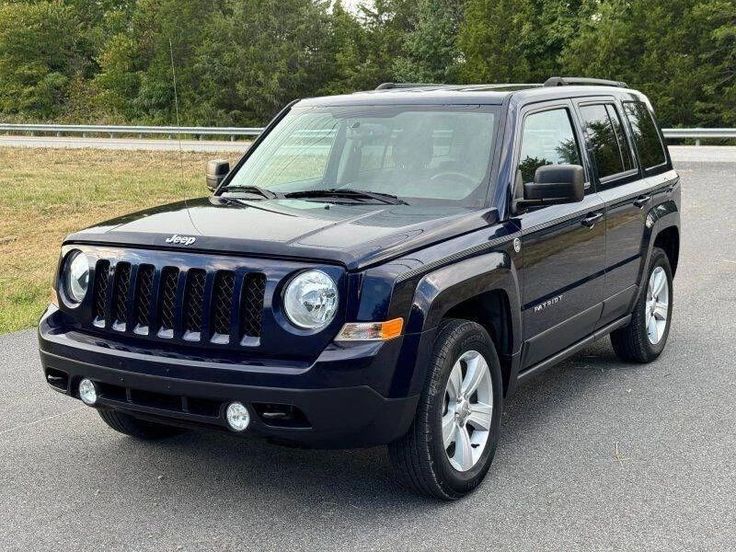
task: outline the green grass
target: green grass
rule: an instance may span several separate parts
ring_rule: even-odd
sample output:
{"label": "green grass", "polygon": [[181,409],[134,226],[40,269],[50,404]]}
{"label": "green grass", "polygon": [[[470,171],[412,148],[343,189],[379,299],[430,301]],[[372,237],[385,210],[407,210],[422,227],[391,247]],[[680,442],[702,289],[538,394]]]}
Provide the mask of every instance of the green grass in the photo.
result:
{"label": "green grass", "polygon": [[51,282],[58,258],[61,241],[68,233],[126,213],[168,202],[206,195],[204,175],[206,161],[216,155],[208,153],[150,152],[99,150],[80,150],[0,148],[0,292],[0,334],[34,326],[49,300]]}

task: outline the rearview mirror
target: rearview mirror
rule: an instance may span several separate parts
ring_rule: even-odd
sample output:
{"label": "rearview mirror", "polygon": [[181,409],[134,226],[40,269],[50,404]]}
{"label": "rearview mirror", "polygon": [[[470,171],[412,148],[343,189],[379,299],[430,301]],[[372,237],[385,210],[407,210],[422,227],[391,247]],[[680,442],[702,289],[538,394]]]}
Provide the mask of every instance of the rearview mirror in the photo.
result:
{"label": "rearview mirror", "polygon": [[230,166],[228,161],[224,160],[211,160],[207,163],[206,178],[207,187],[212,191],[216,190],[230,171]]}
{"label": "rearview mirror", "polygon": [[579,165],[545,165],[538,168],[535,173],[534,182],[524,184],[523,200],[519,202],[522,206],[533,206],[557,204],[578,202],[583,200],[585,191],[584,186],[585,177],[583,167]]}

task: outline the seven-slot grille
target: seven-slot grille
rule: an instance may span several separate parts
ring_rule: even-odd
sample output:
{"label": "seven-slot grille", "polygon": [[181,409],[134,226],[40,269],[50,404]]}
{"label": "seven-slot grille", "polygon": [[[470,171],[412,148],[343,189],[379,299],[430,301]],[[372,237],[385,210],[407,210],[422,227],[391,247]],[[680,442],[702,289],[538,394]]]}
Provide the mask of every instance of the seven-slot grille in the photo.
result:
{"label": "seven-slot grille", "polygon": [[169,266],[161,268],[157,276],[157,268],[150,264],[132,265],[124,260],[111,267],[109,260],[99,260],[96,266],[93,288],[93,324],[98,327],[163,339],[172,339],[176,336],[186,341],[198,343],[208,342],[221,344],[238,343],[254,345],[261,334],[261,325],[266,279],[264,274],[257,272],[241,273],[229,270],[216,270],[208,271],[198,268],[183,270]]}

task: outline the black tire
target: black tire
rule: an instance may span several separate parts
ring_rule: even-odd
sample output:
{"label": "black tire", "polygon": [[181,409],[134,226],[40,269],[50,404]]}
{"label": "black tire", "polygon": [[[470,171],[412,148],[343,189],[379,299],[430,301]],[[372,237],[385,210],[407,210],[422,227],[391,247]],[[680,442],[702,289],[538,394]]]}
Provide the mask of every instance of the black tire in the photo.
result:
{"label": "black tire", "polygon": [[[631,322],[625,327],[612,332],[610,337],[613,348],[617,356],[623,361],[641,363],[647,363],[656,359],[664,350],[670,329],[673,306],[673,280],[671,267],[666,253],[661,248],[653,248],[649,265],[642,282],[639,297],[633,309]],[[666,318],[666,324],[663,335],[656,344],[651,343],[647,333],[646,318],[649,278],[657,267],[662,267],[666,276],[669,295],[669,305]]]}
{"label": "black tire", "polygon": [[166,438],[178,435],[187,431],[182,428],[174,427],[147,421],[136,418],[128,414],[109,409],[99,409],[98,413],[104,422],[111,428],[121,433],[143,440],[154,440]]}
{"label": "black tire", "polygon": [[[493,343],[485,329],[474,322],[453,319],[444,321],[438,331],[425,383],[419,401],[414,421],[406,435],[389,445],[389,457],[404,485],[421,495],[446,500],[454,500],[462,497],[477,487],[485,476],[492,462],[498,441],[503,403],[503,386],[499,360]],[[474,350],[482,355],[489,368],[493,401],[490,426],[484,451],[473,466],[467,471],[456,470],[451,463],[443,443],[442,432],[442,418],[445,407],[445,391],[453,366],[463,353]]]}

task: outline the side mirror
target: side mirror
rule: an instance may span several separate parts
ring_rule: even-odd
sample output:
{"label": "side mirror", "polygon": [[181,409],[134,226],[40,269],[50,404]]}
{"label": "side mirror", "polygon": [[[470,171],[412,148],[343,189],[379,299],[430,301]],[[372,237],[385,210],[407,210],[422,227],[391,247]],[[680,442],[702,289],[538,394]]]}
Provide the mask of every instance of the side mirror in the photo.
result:
{"label": "side mirror", "polygon": [[522,206],[535,206],[578,202],[584,200],[584,171],[581,165],[545,165],[536,169],[533,183],[525,183],[523,200],[516,202]]}
{"label": "side mirror", "polygon": [[207,187],[212,191],[216,190],[230,171],[230,166],[228,161],[224,160],[212,160],[207,163],[206,174],[206,179]]}

